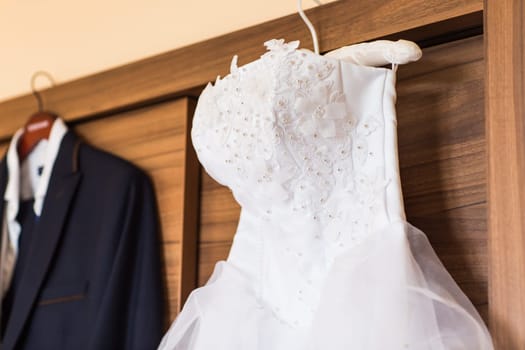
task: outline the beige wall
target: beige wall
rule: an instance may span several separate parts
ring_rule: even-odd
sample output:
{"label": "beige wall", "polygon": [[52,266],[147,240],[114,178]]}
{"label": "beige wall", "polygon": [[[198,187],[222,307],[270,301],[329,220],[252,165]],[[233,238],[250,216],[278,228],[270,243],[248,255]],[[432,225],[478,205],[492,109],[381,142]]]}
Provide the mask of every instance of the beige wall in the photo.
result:
{"label": "beige wall", "polygon": [[[296,0],[260,0],[256,1],[238,0],[93,0],[89,1],[53,0],[0,0],[0,101],[29,91],[29,81],[33,71],[43,69],[49,71],[59,83],[120,65],[259,23],[295,12]],[[305,9],[316,5],[313,1],[304,0]],[[40,79],[37,85],[46,87],[46,80]]]}

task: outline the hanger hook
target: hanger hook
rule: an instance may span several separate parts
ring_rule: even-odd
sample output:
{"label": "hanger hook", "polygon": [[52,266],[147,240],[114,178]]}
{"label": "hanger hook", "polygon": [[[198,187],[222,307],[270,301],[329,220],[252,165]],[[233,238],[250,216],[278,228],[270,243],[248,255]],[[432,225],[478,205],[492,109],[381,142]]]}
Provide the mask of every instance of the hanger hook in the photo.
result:
{"label": "hanger hook", "polygon": [[38,112],[42,112],[43,110],[43,101],[42,97],[40,93],[36,88],[36,81],[39,76],[42,76],[47,78],[51,84],[51,86],[56,86],[55,81],[50,73],[49,73],[45,71],[42,70],[34,72],[31,78],[31,89],[32,93],[36,99],[37,101],[38,108]]}
{"label": "hanger hook", "polygon": [[[315,53],[318,54],[320,53],[319,48],[319,44],[317,34],[315,29],[313,25],[306,15],[305,15],[304,11],[302,7],[302,0],[298,0],[297,2],[298,12],[310,31],[312,38]],[[317,0],[312,0],[318,5],[322,5],[321,1]]]}

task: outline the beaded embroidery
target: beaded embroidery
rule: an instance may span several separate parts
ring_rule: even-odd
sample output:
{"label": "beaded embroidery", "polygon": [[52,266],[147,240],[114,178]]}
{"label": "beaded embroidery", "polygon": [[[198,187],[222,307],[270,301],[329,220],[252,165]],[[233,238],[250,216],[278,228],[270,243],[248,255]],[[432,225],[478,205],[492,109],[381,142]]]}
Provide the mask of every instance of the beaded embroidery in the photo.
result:
{"label": "beaded embroidery", "polygon": [[[287,271],[290,277],[286,285],[268,280],[260,284],[273,289],[263,292],[264,302],[270,305],[274,315],[293,327],[308,323],[318,301],[323,280],[323,271],[311,270],[310,263],[317,259],[316,265],[328,267],[340,252],[360,242],[369,231],[369,224],[387,182],[382,175],[382,159],[371,162],[376,156],[369,146],[371,138],[382,139],[383,115],[354,115],[348,106],[349,96],[343,90],[338,61],[298,49],[299,41],[286,43],[282,40],[272,40],[265,43],[268,50],[260,59],[244,66],[237,68],[237,57],[233,58],[229,75],[207,86],[200,98],[193,122],[192,138],[202,164],[216,180],[229,187],[244,210],[252,211],[272,223],[296,221],[308,239],[322,241],[322,245],[295,244],[292,238],[287,242],[285,226],[276,228],[275,249],[265,253],[263,266],[281,270],[261,272],[263,280]],[[286,261],[286,266],[273,266],[268,260]],[[296,289],[296,296],[286,295],[288,291]],[[342,198],[351,204],[343,206],[339,205]],[[271,259],[272,253],[280,256]],[[342,234],[341,226],[346,228]]]}

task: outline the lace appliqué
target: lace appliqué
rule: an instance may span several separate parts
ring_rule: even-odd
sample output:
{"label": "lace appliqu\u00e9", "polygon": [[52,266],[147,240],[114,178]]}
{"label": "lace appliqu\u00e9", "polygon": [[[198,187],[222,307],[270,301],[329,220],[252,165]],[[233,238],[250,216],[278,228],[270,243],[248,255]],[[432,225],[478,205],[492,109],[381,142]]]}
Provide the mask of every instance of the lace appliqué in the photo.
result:
{"label": "lace appliqu\u00e9", "polygon": [[[370,196],[370,188],[364,188],[360,182],[360,169],[372,155],[368,149],[369,138],[382,126],[378,118],[371,116],[360,117],[352,115],[346,105],[348,98],[345,94],[335,71],[338,63],[310,53],[296,50],[296,43],[287,44],[273,40],[267,46],[270,50],[263,58],[267,65],[277,67],[275,79],[273,106],[275,119],[272,130],[277,135],[283,135],[282,144],[278,148],[287,155],[284,159],[293,160],[294,179],[282,185],[293,200],[293,210],[303,212],[313,219],[326,223],[348,215],[330,209],[330,201],[335,190],[349,192],[357,198],[355,206],[370,208],[374,206],[375,196]],[[384,188],[374,179],[370,186]],[[374,188],[371,193],[377,194],[378,190]],[[362,215],[359,220],[367,220]],[[362,213],[363,209],[353,211]]]}
{"label": "lace appliqu\u00e9", "polygon": [[[222,162],[221,170],[214,165],[207,168],[218,181],[230,187],[240,202],[256,202],[258,207],[264,207],[263,214],[271,220],[272,207],[286,204],[295,213],[325,223],[344,215],[328,208],[334,191],[346,192],[361,188],[358,182],[360,170],[373,154],[369,150],[369,139],[382,125],[379,118],[372,116],[353,116],[346,105],[349,97],[345,95],[337,69],[338,62],[309,52],[298,50],[299,41],[285,43],[283,39],[266,41],[267,52],[258,60],[239,68],[237,64],[237,56],[233,58],[229,74],[223,79],[218,78],[214,86],[209,84],[202,94],[195,114],[192,136],[198,154],[203,158],[207,152],[212,163]],[[374,206],[370,198],[362,206],[369,207]],[[364,201],[358,200],[355,205],[360,205]],[[217,147],[224,149],[218,153]]]}

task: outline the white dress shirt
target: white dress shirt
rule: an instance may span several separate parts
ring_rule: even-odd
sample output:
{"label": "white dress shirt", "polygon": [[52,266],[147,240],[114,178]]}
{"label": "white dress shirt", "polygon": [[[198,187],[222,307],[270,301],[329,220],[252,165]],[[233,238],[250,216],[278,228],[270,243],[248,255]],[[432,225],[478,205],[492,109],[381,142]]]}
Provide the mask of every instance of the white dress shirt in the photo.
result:
{"label": "white dress shirt", "polygon": [[18,252],[18,244],[22,226],[16,220],[18,213],[20,200],[34,199],[33,209],[36,216],[40,216],[52,171],[62,140],[67,131],[67,127],[63,121],[57,118],[54,122],[48,139],[41,140],[24,160],[20,163],[17,147],[20,137],[24,134],[24,129],[19,129],[12,139],[7,154],[8,181],[3,198],[5,202],[5,207],[3,215],[1,256],[0,295],[3,297],[9,288]]}

